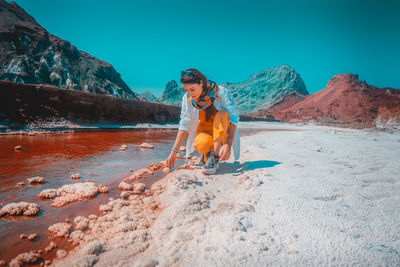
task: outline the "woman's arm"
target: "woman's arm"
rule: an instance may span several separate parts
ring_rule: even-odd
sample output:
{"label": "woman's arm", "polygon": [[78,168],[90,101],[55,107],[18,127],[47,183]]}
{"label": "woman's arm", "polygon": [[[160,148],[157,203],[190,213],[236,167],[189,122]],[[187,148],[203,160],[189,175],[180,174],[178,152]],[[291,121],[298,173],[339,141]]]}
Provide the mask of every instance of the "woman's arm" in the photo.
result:
{"label": "woman's arm", "polygon": [[166,161],[166,165],[168,168],[172,168],[174,165],[176,158],[177,151],[179,151],[180,147],[188,134],[188,132],[183,130],[179,130],[174,144],[173,148],[170,153]]}
{"label": "woman's arm", "polygon": [[231,147],[233,143],[234,138],[236,129],[237,126],[235,124],[231,123],[230,122],[230,126],[228,130],[228,135],[227,144]]}
{"label": "woman's arm", "polygon": [[228,160],[231,154],[231,150],[235,134],[236,128],[238,126],[234,125],[236,124],[230,123],[230,126],[228,130],[228,136],[227,143],[222,145],[220,151],[220,161]]}

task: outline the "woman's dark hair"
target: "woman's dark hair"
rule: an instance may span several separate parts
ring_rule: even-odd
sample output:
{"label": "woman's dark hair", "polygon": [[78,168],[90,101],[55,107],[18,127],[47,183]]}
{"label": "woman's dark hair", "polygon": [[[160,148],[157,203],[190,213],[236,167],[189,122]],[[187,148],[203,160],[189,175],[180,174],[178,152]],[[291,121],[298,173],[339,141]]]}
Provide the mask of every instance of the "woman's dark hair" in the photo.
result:
{"label": "woman's dark hair", "polygon": [[[204,99],[204,97],[208,95],[213,88],[213,87],[209,85],[209,81],[215,86],[217,86],[215,82],[212,81],[207,79],[201,72],[196,69],[192,68],[185,70],[186,74],[182,75],[180,79],[181,83],[190,84],[200,84],[200,81],[204,82],[203,83],[203,88],[201,96],[200,94],[200,99]],[[212,117],[217,111],[214,106],[215,105],[210,105],[209,107],[204,110],[206,115],[206,121],[209,121]],[[189,72],[194,72],[192,73],[187,73]]]}

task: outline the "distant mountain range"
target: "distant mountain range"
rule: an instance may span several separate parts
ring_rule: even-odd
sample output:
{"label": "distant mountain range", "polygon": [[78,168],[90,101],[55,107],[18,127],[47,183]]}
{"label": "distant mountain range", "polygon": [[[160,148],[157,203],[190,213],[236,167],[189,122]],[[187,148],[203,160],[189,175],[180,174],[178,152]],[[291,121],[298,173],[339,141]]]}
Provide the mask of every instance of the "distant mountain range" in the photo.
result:
{"label": "distant mountain range", "polygon": [[137,95],[139,99],[139,100],[151,102],[158,102],[158,101],[157,97],[153,95],[150,91],[148,91],[138,94]]}
{"label": "distant mountain range", "polygon": [[163,93],[159,99],[157,100],[160,102],[165,104],[172,105],[181,106],[182,98],[185,92],[185,91],[182,86],[180,88],[175,80],[170,80],[166,85]]}

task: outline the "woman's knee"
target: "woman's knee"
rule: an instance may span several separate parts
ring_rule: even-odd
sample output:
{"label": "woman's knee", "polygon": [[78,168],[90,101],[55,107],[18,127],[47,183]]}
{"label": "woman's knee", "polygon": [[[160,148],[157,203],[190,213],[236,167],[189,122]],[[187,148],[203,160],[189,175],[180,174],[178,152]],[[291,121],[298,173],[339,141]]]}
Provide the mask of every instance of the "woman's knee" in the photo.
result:
{"label": "woman's knee", "polygon": [[201,132],[197,134],[194,141],[194,145],[193,145],[197,152],[201,153],[199,154],[204,154],[208,152],[211,148],[213,144],[213,140],[212,136],[206,133],[203,133]]}

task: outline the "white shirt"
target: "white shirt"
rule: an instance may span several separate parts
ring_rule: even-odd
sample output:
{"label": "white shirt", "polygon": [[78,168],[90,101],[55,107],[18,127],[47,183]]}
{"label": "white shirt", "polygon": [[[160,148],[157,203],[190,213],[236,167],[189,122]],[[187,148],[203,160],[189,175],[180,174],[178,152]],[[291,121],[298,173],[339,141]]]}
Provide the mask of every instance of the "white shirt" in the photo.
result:
{"label": "white shirt", "polygon": [[[239,119],[239,114],[238,109],[231,97],[228,91],[224,86],[218,86],[216,97],[213,104],[217,110],[223,110],[229,112],[229,119],[232,124],[236,125],[236,129],[235,134],[232,145],[233,153],[236,162],[240,156],[240,140],[238,127]],[[186,145],[186,158],[194,151],[193,142],[194,144],[195,135],[199,121],[199,110],[194,107],[188,100],[188,93],[186,92],[182,98],[181,113],[180,115],[179,130],[183,130],[188,132],[188,137]]]}

